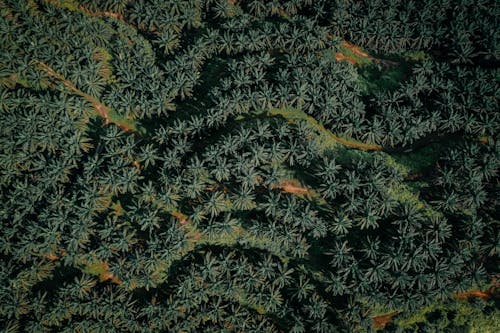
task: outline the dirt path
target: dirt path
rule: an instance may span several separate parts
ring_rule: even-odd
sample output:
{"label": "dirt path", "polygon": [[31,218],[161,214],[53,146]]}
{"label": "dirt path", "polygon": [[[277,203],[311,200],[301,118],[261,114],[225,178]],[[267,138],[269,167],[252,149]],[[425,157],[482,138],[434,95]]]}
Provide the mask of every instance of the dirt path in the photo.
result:
{"label": "dirt path", "polygon": [[490,287],[483,291],[478,289],[474,290],[470,290],[465,292],[459,293],[454,294],[453,297],[460,300],[466,300],[470,298],[479,298],[483,300],[496,299],[500,298],[500,279],[499,281],[500,276],[494,276],[491,282]]}
{"label": "dirt path", "polygon": [[282,191],[286,193],[288,193],[300,195],[304,195],[311,194],[311,190],[305,187],[301,186],[301,184],[296,180],[283,180],[279,182],[279,186],[278,188]]}
{"label": "dirt path", "polygon": [[74,83],[69,80],[65,79],[62,75],[51,68],[51,67],[44,63],[39,61],[36,61],[40,68],[51,77],[61,82],[75,94],[83,98],[93,105],[93,107],[97,114],[105,120],[105,124],[113,123],[119,127],[126,132],[136,132],[135,124],[128,122],[124,120],[116,119],[112,119],[111,115],[112,111],[109,107],[105,105],[95,98],[90,95],[85,93],[78,88]]}
{"label": "dirt path", "polygon": [[109,17],[114,18],[119,20],[124,21],[124,17],[122,14],[118,13],[111,12],[107,11],[93,11],[89,9],[82,5],[81,4],[78,8],[83,12],[91,16],[98,17]]}
{"label": "dirt path", "polygon": [[304,112],[297,109],[290,108],[286,109],[272,109],[267,113],[272,116],[281,116],[291,122],[303,120],[305,121],[318,131],[318,134],[328,141],[332,141],[343,145],[347,147],[367,151],[381,151],[384,149],[380,145],[364,143],[353,139],[343,138],[336,135],[326,128],[321,124],[313,117],[308,115]]}
{"label": "dirt path", "polygon": [[367,53],[361,50],[360,47],[356,46],[355,45],[345,41],[340,44],[342,51],[337,52],[335,55],[335,59],[338,61],[347,61],[354,65],[356,65],[360,63],[363,58],[371,62],[374,58]]}
{"label": "dirt path", "polygon": [[381,151],[384,149],[380,146],[375,144],[370,144],[356,141],[352,139],[348,139],[336,136],[337,135],[331,134],[332,139],[348,147],[368,151]]}
{"label": "dirt path", "polygon": [[372,63],[381,64],[386,68],[394,67],[399,65],[399,63],[394,61],[383,59],[376,58],[372,56],[363,50],[358,46],[346,41],[342,41],[340,44],[340,50],[335,53],[335,57],[336,61],[345,61],[349,62],[354,65],[360,65]]}
{"label": "dirt path", "polygon": [[385,327],[396,314],[398,314],[398,311],[394,311],[383,315],[379,315],[374,317],[372,317],[373,325],[372,323],[373,328],[377,329],[381,329],[385,328]]}

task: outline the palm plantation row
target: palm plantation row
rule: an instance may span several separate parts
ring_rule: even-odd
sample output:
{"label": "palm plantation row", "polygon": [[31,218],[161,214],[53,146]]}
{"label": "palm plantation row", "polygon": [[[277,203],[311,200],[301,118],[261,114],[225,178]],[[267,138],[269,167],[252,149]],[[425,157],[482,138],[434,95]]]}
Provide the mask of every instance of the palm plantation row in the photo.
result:
{"label": "palm plantation row", "polygon": [[[456,2],[441,0],[404,4],[400,1],[268,1],[186,0],[180,1],[0,0],[0,203],[0,282],[0,327],[9,332],[344,332],[388,331],[401,332],[471,329],[496,330],[498,311],[494,302],[499,249],[498,218],[498,171],[500,163],[498,100],[498,53],[493,30],[497,7],[484,0],[473,6],[462,0],[470,15],[456,15]],[[421,13],[421,21],[412,21],[415,12]]]}

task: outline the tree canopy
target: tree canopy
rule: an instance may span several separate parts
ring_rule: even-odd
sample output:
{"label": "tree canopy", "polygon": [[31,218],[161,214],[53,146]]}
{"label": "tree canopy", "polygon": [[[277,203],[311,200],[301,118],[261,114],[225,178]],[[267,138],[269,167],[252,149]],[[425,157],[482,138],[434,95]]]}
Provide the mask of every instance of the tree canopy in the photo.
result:
{"label": "tree canopy", "polygon": [[304,0],[0,0],[0,330],[7,332],[425,332],[499,332],[500,178],[499,48],[497,31],[500,7],[496,1]]}

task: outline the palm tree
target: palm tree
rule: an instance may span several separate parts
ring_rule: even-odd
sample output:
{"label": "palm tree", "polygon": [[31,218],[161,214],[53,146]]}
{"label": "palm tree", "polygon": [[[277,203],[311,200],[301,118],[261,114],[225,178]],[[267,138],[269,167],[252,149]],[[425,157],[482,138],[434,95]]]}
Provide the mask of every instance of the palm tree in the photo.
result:
{"label": "palm tree", "polygon": [[214,217],[218,215],[227,208],[228,203],[223,192],[215,191],[210,194],[210,195],[204,206],[205,210],[213,217]]}
{"label": "palm tree", "polygon": [[163,50],[164,54],[169,55],[167,54],[172,54],[175,49],[179,46],[180,42],[178,34],[172,32],[167,30],[168,31],[164,31],[158,35],[154,42],[156,44]]}
{"label": "palm tree", "polygon": [[335,217],[333,223],[330,227],[332,231],[333,232],[337,235],[340,235],[347,234],[352,225],[351,221],[348,217],[344,215],[340,215],[339,217]]}
{"label": "palm tree", "polygon": [[133,167],[131,167],[122,169],[122,173],[117,176],[117,186],[118,186],[117,190],[122,193],[135,193],[138,188],[138,181],[144,177],[139,175],[139,170]]}
{"label": "palm tree", "polygon": [[310,282],[308,278],[301,274],[298,279],[297,284],[292,287],[293,292],[293,296],[299,301],[307,300],[310,296],[314,290],[314,287]]}
{"label": "palm tree", "polygon": [[376,236],[374,241],[370,236],[368,236],[361,251],[365,253],[364,257],[369,260],[373,260],[377,259],[380,254],[381,246],[380,241],[378,237],[377,238]]}
{"label": "palm tree", "polygon": [[331,265],[337,268],[342,268],[346,267],[354,261],[354,259],[351,253],[351,249],[348,245],[347,241],[345,241],[340,244],[339,242],[334,242],[334,252],[327,252],[327,254],[332,256]]}
{"label": "palm tree", "polygon": [[187,179],[185,175],[183,176],[181,175],[183,185],[184,184],[186,184],[183,189],[184,195],[186,195],[188,198],[193,199],[197,198],[205,191],[206,187],[206,182],[201,179],[201,178],[196,176],[188,178]]}
{"label": "palm tree", "polygon": [[378,227],[378,223],[377,222],[380,218],[371,211],[369,209],[364,216],[361,216],[357,217],[358,225],[360,226],[361,230],[369,228],[373,228],[374,229]]}
{"label": "palm tree", "polygon": [[267,14],[266,9],[267,9],[265,4],[263,1],[259,0],[251,0],[247,5],[249,9],[252,14],[258,17],[262,17]]}
{"label": "palm tree", "polygon": [[144,164],[145,169],[146,168],[150,165],[154,166],[159,158],[157,154],[158,154],[158,150],[151,144],[147,144],[147,145],[141,147],[141,151],[139,157],[139,161]]}
{"label": "palm tree", "polygon": [[337,178],[335,177],[342,168],[342,166],[336,162],[334,158],[328,158],[324,157],[323,159],[323,163],[319,164],[318,171],[314,174],[320,177],[325,178],[329,180],[333,180]]}
{"label": "palm tree", "polygon": [[245,164],[241,171],[242,175],[238,176],[238,179],[241,183],[242,188],[246,190],[253,189],[260,184],[260,180],[262,179],[262,175],[260,171],[256,169],[252,166],[248,166],[248,164]]}
{"label": "palm tree", "polygon": [[226,181],[230,179],[231,175],[231,164],[228,163],[226,158],[222,158],[222,159],[217,160],[217,164],[212,168],[210,172],[215,178],[218,182]]}
{"label": "palm tree", "polygon": [[277,193],[271,192],[265,197],[265,201],[261,204],[258,206],[263,208],[266,215],[270,217],[274,217],[277,216],[277,213],[281,206],[280,199],[281,201],[281,193]]}
{"label": "palm tree", "polygon": [[250,189],[242,187],[242,190],[236,195],[232,201],[233,205],[233,208],[237,210],[248,210],[252,209],[256,207],[255,198],[255,197],[252,193],[254,192],[250,190]]}

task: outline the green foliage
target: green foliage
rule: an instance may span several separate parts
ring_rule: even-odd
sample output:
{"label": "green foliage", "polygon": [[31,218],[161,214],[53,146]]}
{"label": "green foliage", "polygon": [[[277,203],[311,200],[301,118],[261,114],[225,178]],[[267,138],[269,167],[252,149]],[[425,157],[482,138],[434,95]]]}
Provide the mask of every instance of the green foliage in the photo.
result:
{"label": "green foliage", "polygon": [[396,66],[392,66],[388,68],[385,68],[381,65],[372,65],[363,67],[360,74],[363,79],[362,83],[366,85],[366,89],[369,93],[378,90],[392,90],[396,89],[399,85],[405,78],[408,74],[409,68],[408,64],[397,64]]}
{"label": "green foliage", "polygon": [[479,296],[496,281],[500,249],[498,184],[500,163],[497,42],[493,35],[498,8],[487,1],[352,1],[112,0],[0,0],[0,330],[10,332],[365,332],[374,331],[374,315],[398,313],[385,324],[385,331],[497,331],[498,300],[493,292],[488,301],[451,301],[449,297],[475,288]]}
{"label": "green foliage", "polygon": [[440,158],[442,158],[449,148],[453,146],[456,143],[452,137],[449,141],[442,141],[434,143],[430,143],[416,150],[409,153],[398,153],[390,155],[399,163],[405,166],[410,174],[420,174],[436,166],[436,164]]}
{"label": "green foliage", "polygon": [[477,301],[462,301],[450,300],[443,302],[438,302],[418,310],[414,313],[396,317],[393,322],[392,327],[386,331],[411,332],[415,332],[423,330],[429,331],[450,332],[497,332],[500,328],[499,311],[492,302]]}

